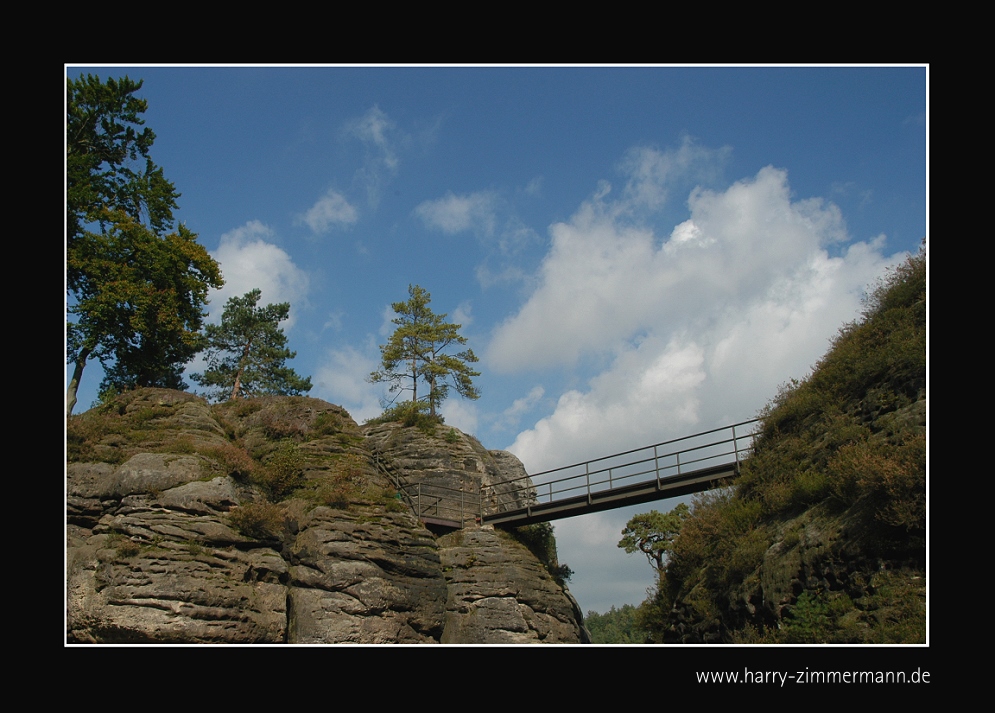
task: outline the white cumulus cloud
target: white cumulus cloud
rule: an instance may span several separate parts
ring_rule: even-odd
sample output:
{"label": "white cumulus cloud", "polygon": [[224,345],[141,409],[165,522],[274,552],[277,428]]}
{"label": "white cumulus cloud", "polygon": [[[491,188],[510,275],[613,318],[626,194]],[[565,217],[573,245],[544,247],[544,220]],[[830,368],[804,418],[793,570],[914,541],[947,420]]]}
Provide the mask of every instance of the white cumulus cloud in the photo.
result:
{"label": "white cumulus cloud", "polygon": [[285,329],[292,326],[295,320],[295,310],[306,302],[309,285],[308,274],[296,266],[290,256],[281,248],[272,242],[275,238],[274,232],[260,221],[254,220],[221,236],[219,248],[211,255],[221,264],[225,284],[221,289],[212,293],[209,308],[211,321],[219,321],[227,298],[243,295],[255,288],[261,289],[261,305],[286,302],[291,304],[290,318],[280,325]]}
{"label": "white cumulus cloud", "polygon": [[648,146],[635,147],[629,150],[620,164],[620,169],[628,175],[624,191],[626,201],[619,206],[627,209],[640,208],[652,210],[662,207],[667,201],[670,191],[676,184],[692,180],[706,183],[716,180],[731,153],[729,146],[718,150],[708,149],[697,144],[686,135],[677,149],[664,151]]}
{"label": "white cumulus cloud", "polygon": [[443,402],[440,408],[441,413],[447,426],[454,427],[463,432],[471,435],[477,432],[479,421],[478,409],[474,402],[463,399],[458,396],[454,396]]}
{"label": "white cumulus cloud", "polygon": [[358,212],[345,198],[342,194],[330,188],[308,211],[298,217],[296,223],[307,225],[315,235],[327,233],[333,227],[347,227],[357,222],[359,217]]}
{"label": "white cumulus cloud", "polygon": [[[845,224],[836,206],[818,199],[792,200],[786,172],[768,167],[722,191],[695,189],[688,200],[690,217],[663,236],[631,220],[630,202],[648,203],[644,190],[625,190],[621,198],[611,202],[605,189],[583,204],[569,221],[551,226],[552,246],[540,269],[535,290],[517,314],[498,327],[485,354],[490,366],[508,372],[521,372],[538,367],[579,368],[592,362],[604,364],[599,373],[583,375],[582,385],[559,395],[554,411],[517,436],[511,448],[533,472],[749,418],[776,392],[777,385],[793,377],[803,377],[827,348],[830,336],[859,313],[862,289],[903,256],[885,256],[883,240],[855,242],[835,257],[826,248],[847,239]],[[654,175],[643,163],[634,164],[635,180]]]}
{"label": "white cumulus cloud", "polygon": [[545,394],[545,390],[540,384],[531,389],[529,393],[524,397],[519,398],[514,401],[511,406],[503,411],[496,425],[500,430],[509,429],[517,427],[523,415],[538,404]]}
{"label": "white cumulus cloud", "polygon": [[423,202],[415,208],[415,213],[427,226],[451,235],[462,232],[471,231],[482,236],[491,236],[495,231],[497,195],[489,191],[482,191],[458,196],[450,192],[441,198]]}
{"label": "white cumulus cloud", "polygon": [[358,423],[379,415],[382,410],[379,403],[379,388],[367,382],[368,375],[379,366],[376,359],[354,347],[349,346],[344,348],[329,350],[323,363],[316,372],[314,379],[314,388],[310,395],[343,406]]}

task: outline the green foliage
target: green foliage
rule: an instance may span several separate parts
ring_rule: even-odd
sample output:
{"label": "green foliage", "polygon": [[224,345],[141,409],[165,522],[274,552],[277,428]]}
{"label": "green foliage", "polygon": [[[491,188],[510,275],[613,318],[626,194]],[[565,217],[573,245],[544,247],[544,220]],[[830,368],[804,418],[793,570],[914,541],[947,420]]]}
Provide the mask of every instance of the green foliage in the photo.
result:
{"label": "green foliage", "polygon": [[141,550],[140,544],[124,534],[115,532],[111,534],[107,541],[107,545],[108,549],[112,549],[116,558],[123,559],[129,559],[139,554]]}
{"label": "green foliage", "polygon": [[256,539],[272,539],[278,537],[283,531],[285,519],[284,512],[278,505],[266,502],[252,503],[233,508],[229,511],[227,518],[230,525],[245,536]]}
{"label": "green foliage", "polygon": [[98,412],[94,410],[82,415],[71,416],[67,419],[66,434],[67,462],[92,462],[99,461],[117,463],[123,462],[126,455],[119,449],[102,450],[98,455],[95,446],[112,433],[123,433],[126,429],[124,424],[106,412]]}
{"label": "green foliage", "polygon": [[287,497],[295,490],[304,485],[305,481],[303,473],[305,465],[304,456],[295,443],[286,443],[268,457],[262,468],[256,469],[251,473],[251,481],[263,488],[271,501],[278,501]]}
{"label": "green foliage", "polygon": [[689,513],[689,507],[682,502],[665,515],[653,509],[648,513],[636,515],[628,522],[622,532],[623,536],[617,546],[630,554],[638,550],[644,553],[651,566],[659,572],[663,570],[667,553],[672,549],[672,545]]}
{"label": "green foliage", "polygon": [[147,102],[133,95],[142,87],[142,81],[109,78],[105,83],[91,74],[77,80],[67,80],[67,236],[71,243],[83,233],[87,224],[97,220],[105,209],[125,212],[136,220],[144,219],[154,231],[162,231],[171,224],[178,193],[148,155],[155,138],[154,132],[145,125],[141,116],[147,109]]}
{"label": "green foliage", "polygon": [[813,388],[845,399],[861,399],[871,390],[889,390],[899,397],[913,400],[926,385],[926,253],[924,248],[916,255],[911,257],[882,280],[866,299],[864,320],[844,327],[834,342],[832,348],[818,364],[811,378]]}
{"label": "green foliage", "polygon": [[396,494],[386,499],[384,503],[385,510],[388,512],[402,513],[406,513],[410,512],[410,507]]}
{"label": "green foliage", "polygon": [[761,527],[760,518],[762,510],[760,503],[739,498],[726,490],[696,496],[692,510],[683,525],[679,536],[674,540],[662,582],[668,589],[667,596],[672,600],[676,600],[678,592],[685,580],[703,574],[706,582],[715,590],[724,589],[741,581],[758,566],[768,545],[766,531]]}
{"label": "green foliage", "polygon": [[445,322],[446,314],[437,315],[428,307],[432,296],[420,286],[409,285],[409,301],[393,303],[392,308],[398,316],[392,320],[397,327],[387,343],[381,346],[382,361],[381,368],[371,373],[368,380],[372,383],[389,383],[389,393],[411,390],[411,402],[418,402],[418,383],[423,380],[428,386],[427,402],[431,416],[436,417],[437,408],[448,395],[450,388],[455,389],[462,397],[475,400],[480,394],[471,381],[479,374],[468,365],[479,361],[470,348],[451,355],[448,350],[465,345],[468,341],[458,333],[462,325]]}
{"label": "green foliage", "polygon": [[416,401],[407,401],[395,405],[385,410],[380,416],[367,420],[366,424],[371,425],[398,422],[407,427],[416,427],[430,435],[434,434],[436,426],[445,423],[441,414],[429,414],[429,406],[426,402]]}
{"label": "green foliage", "polygon": [[927,268],[925,240],[923,240],[920,252],[890,271],[869,294],[865,300],[864,318],[869,321],[875,319],[878,315],[894,309],[910,313],[915,324],[924,326],[926,322],[926,291]]}
{"label": "green foliage", "polygon": [[559,563],[557,553],[553,527],[548,521],[514,528],[508,532],[516,540],[527,547],[546,568],[550,574],[560,585],[565,587],[573,573],[572,569]]}
{"label": "green foliage", "polygon": [[232,297],[227,301],[220,325],[209,324],[205,329],[207,370],[192,377],[195,382],[208,388],[210,396],[215,399],[248,397],[264,395],[299,395],[311,389],[310,377],[302,378],[291,368],[285,366],[286,360],[294,358],[297,354],[286,348],[287,338],[278,324],[289,317],[290,303],[271,304],[264,307],[256,307],[261,295],[260,289],[255,289],[241,297]]}
{"label": "green foliage", "polygon": [[195,448],[189,439],[179,435],[170,427],[160,427],[155,421],[175,415],[175,408],[166,404],[156,404],[142,397],[142,391],[132,391],[115,397],[110,401],[82,414],[69,416],[66,421],[67,462],[103,462],[115,464],[122,463],[138,452],[193,452]]}
{"label": "green foliage", "polygon": [[827,465],[834,493],[848,506],[863,498],[873,501],[875,517],[885,524],[912,532],[924,532],[926,525],[926,441],[925,435],[916,435],[896,446],[878,440],[863,442],[840,448]]}
{"label": "green foliage", "polygon": [[311,498],[315,503],[337,509],[348,510],[355,494],[355,487],[347,481],[339,480],[319,483],[314,490]]}
{"label": "green foliage", "polygon": [[201,454],[209,458],[216,464],[212,471],[233,477],[238,480],[247,481],[257,466],[256,462],[250,456],[245,449],[233,444],[224,444],[201,449]]}
{"label": "green foliage", "polygon": [[66,271],[68,292],[67,363],[75,365],[67,396],[67,415],[75,405],[78,384],[88,359],[98,358],[107,372],[101,387],[119,390],[145,386],[181,387],[181,368],[200,348],[199,336],[209,289],[223,285],[220,268],[185,225],[170,233],[178,194],[148,153],[156,135],[148,128],[141,129],[146,102],[134,96],[142,85],[127,78],[104,82],[91,75],[67,82],[67,200]]}
{"label": "green foliage", "polygon": [[[366,456],[355,453],[336,454],[330,469],[321,469],[310,474],[306,480],[300,480],[293,492],[294,498],[302,498],[316,504],[349,511],[356,505],[370,504],[383,506],[389,511],[394,510],[397,492],[392,488],[384,488],[370,481],[372,470]],[[291,446],[296,449],[293,444],[285,444],[284,448]],[[400,503],[402,509],[407,509]]]}
{"label": "green foliage", "polygon": [[585,617],[585,625],[591,635],[592,643],[599,644],[639,644],[647,642],[647,632],[638,627],[637,618],[637,608],[630,604],[625,604],[617,610],[613,605],[608,612],[601,614],[594,611],[588,611]]}
{"label": "green foliage", "polygon": [[666,585],[666,573],[660,573],[657,586],[648,591],[649,596],[639,606],[636,611],[634,625],[637,630],[642,633],[643,639],[640,643],[664,643],[664,633],[670,624],[669,617],[673,603],[671,595],[671,588]]}
{"label": "green foliage", "polygon": [[338,435],[340,439],[349,439],[348,435],[342,432],[345,427],[344,420],[341,415],[329,411],[325,411],[318,414],[315,418],[311,427],[312,435],[318,437],[328,435]]}
{"label": "green foliage", "polygon": [[790,643],[808,643],[819,642],[825,638],[830,628],[829,606],[825,597],[820,594],[814,595],[805,590],[798,598],[783,626],[785,638]]}
{"label": "green foliage", "polygon": [[399,496],[397,491],[389,487],[382,487],[371,483],[364,484],[353,478],[339,476],[332,479],[319,482],[311,492],[298,491],[297,495],[306,497],[316,503],[337,509],[350,510],[355,505],[369,505],[382,507],[386,512],[410,512],[409,508]]}
{"label": "green foliage", "polygon": [[885,570],[873,574],[865,589],[865,594],[855,601],[845,591],[807,590],[801,593],[778,628],[766,628],[749,625],[733,634],[733,643],[748,644],[925,644],[925,585],[921,578],[909,577],[907,572]]}
{"label": "green foliage", "polygon": [[277,440],[291,439],[297,441],[304,441],[308,434],[307,423],[291,410],[279,410],[271,408],[260,414],[257,423],[268,439]]}

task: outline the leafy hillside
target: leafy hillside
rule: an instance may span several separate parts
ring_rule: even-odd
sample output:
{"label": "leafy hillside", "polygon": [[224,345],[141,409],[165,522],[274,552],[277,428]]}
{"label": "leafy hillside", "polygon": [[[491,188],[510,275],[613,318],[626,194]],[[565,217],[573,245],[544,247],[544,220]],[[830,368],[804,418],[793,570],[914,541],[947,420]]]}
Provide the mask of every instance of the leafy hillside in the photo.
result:
{"label": "leafy hillside", "polygon": [[638,622],[656,642],[924,642],[926,634],[926,322],[926,247],[891,273],[869,294],[862,319],[843,327],[808,379],[788,383],[763,411],[754,453],[735,488],[698,498],[674,542],[655,595],[640,607]]}

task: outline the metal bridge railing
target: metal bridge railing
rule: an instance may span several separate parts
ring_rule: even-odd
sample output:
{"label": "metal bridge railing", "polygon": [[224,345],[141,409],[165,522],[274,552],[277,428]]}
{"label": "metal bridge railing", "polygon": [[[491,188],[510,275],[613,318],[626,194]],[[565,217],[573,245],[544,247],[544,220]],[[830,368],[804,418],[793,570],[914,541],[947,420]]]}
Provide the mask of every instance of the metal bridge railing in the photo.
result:
{"label": "metal bridge railing", "polygon": [[479,521],[482,511],[482,499],[479,491],[474,492],[426,483],[417,483],[409,486],[404,486],[404,491],[416,516],[423,520],[431,520],[458,523],[461,528],[468,523]]}
{"label": "metal bridge railing", "polygon": [[[751,454],[755,432],[750,426],[757,423],[757,418],[731,425],[614,454],[541,472],[509,482],[513,496],[512,500],[537,504],[548,503],[586,494],[590,503],[592,495],[628,485],[656,480],[658,488],[663,481],[715,466],[733,465],[738,473],[742,461]],[[489,488],[485,486],[481,495],[486,502]]]}
{"label": "metal bridge railing", "polygon": [[415,516],[424,521],[431,520],[456,523],[462,528],[468,523],[479,521],[482,513],[482,496],[479,490],[470,491],[429,483],[403,483],[397,475],[388,467],[379,451],[374,451],[373,460],[375,467],[391,480],[401,499],[412,511]]}

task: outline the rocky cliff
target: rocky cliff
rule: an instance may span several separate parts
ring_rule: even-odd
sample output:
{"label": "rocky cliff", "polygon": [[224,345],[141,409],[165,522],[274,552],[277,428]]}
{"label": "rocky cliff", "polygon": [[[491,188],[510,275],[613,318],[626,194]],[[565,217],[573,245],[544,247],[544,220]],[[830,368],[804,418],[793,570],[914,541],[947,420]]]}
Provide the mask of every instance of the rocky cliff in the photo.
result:
{"label": "rocky cliff", "polygon": [[[702,570],[687,578],[692,584],[671,609],[663,639],[664,643],[925,643],[926,634],[927,575],[926,570],[925,527],[897,527],[881,519],[882,504],[866,496],[844,509],[838,497],[831,497],[765,528],[759,527],[743,538],[737,555],[744,558],[751,544],[756,548],[755,561],[743,566],[737,578],[728,577],[719,585],[715,573]],[[888,438],[910,440],[921,437],[924,446],[926,426],[926,398],[889,414]],[[902,484],[903,494],[889,493],[893,503],[912,488]],[[885,477],[894,477],[890,463],[881,469]]]}
{"label": "rocky cliff", "polygon": [[274,397],[211,405],[194,394],[145,388],[73,418],[67,422],[67,640],[72,643],[159,642],[218,643],[579,643],[588,639],[577,604],[556,578],[555,546],[540,560],[521,535],[478,526],[471,514],[465,529],[425,528],[397,488],[413,493],[419,484],[442,484],[465,493],[468,502],[478,502],[482,486],[492,486],[485,507],[512,506],[530,495],[501,485],[526,474],[512,454],[485,450],[475,439],[445,426],[423,430],[394,423],[359,427],[341,407],[305,397]]}

